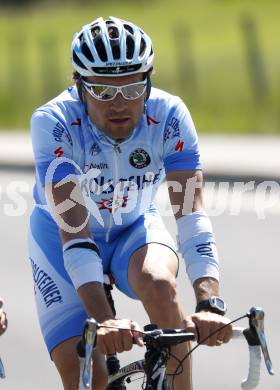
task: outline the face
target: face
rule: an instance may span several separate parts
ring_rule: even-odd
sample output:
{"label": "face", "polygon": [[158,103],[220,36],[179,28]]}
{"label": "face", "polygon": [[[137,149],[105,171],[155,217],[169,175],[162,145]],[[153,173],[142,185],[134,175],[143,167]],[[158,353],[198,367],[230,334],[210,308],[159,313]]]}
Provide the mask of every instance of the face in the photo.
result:
{"label": "face", "polygon": [[[144,110],[145,99],[146,93],[135,100],[126,100],[119,92],[113,100],[107,101],[101,101],[92,97],[83,87],[83,93],[89,115],[92,122],[101,130],[106,134],[113,139],[123,139],[128,137],[132,132],[139,120]],[[87,82],[91,83],[120,86],[143,81],[143,73],[119,77],[103,77],[95,76],[84,78]]]}

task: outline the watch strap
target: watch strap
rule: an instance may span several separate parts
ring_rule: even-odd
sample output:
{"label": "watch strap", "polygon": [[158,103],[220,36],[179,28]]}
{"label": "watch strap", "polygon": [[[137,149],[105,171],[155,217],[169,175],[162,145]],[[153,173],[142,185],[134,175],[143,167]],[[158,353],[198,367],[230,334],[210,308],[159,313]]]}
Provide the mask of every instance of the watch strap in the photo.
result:
{"label": "watch strap", "polygon": [[219,309],[217,306],[213,306],[211,303],[211,298],[206,300],[201,301],[197,304],[195,312],[199,312],[203,310],[209,311],[220,315],[225,315],[226,311],[226,310]]}

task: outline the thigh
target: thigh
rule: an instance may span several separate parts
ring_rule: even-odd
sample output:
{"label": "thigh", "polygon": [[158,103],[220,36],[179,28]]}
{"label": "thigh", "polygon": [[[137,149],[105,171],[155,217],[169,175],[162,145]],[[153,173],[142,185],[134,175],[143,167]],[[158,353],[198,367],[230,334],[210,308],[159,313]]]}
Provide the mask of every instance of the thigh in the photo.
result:
{"label": "thigh", "polygon": [[177,248],[171,236],[165,227],[161,218],[157,210],[152,211],[143,215],[122,234],[116,247],[111,262],[111,270],[114,276],[118,288],[125,294],[134,299],[139,299],[131,285],[129,278],[130,270],[135,267],[141,269],[140,262],[147,258],[152,258],[151,251],[153,251],[154,255],[158,254],[153,262],[146,260],[146,264],[150,263],[150,267],[165,269],[168,268],[172,272],[177,273],[178,265]]}
{"label": "thigh", "polygon": [[35,300],[42,334],[49,352],[51,352],[57,345],[66,340],[75,336],[80,336],[82,333],[83,324],[87,316],[74,287],[70,279],[63,266],[63,259],[60,240],[53,232],[45,229],[43,234],[39,232],[43,230],[34,229],[34,223],[31,223],[29,234],[29,251],[31,264],[33,273]]}
{"label": "thigh", "polygon": [[160,280],[168,280],[171,278],[176,278],[178,271],[178,258],[174,251],[165,245],[157,243],[150,243],[139,249],[132,255],[129,265],[128,272],[128,278],[130,285],[137,291],[142,284],[145,289],[145,280],[149,280],[153,281]]}

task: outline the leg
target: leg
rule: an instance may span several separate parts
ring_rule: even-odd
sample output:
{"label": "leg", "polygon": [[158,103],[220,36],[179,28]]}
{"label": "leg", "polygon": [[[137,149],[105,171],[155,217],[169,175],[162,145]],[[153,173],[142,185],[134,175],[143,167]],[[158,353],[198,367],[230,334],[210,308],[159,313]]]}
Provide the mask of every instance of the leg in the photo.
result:
{"label": "leg", "polygon": [[[77,390],[79,382],[79,361],[76,352],[76,344],[80,337],[74,337],[60,344],[53,350],[51,355],[53,360],[60,375],[63,383],[64,390]],[[93,390],[106,390],[107,384],[107,371],[104,356],[96,350],[93,356]]]}
{"label": "leg", "polygon": [[[178,259],[174,252],[166,246],[155,243],[151,243],[139,249],[131,256],[128,272],[128,278],[129,284],[142,302],[144,307],[147,312],[152,323],[156,323],[160,327],[166,328],[171,327],[178,328],[183,327],[183,314],[179,305],[176,290],[176,276],[178,265]],[[191,360],[187,359],[184,365],[183,374],[176,376],[175,383],[175,390],[192,390],[191,365]],[[172,353],[181,360],[188,351],[190,346],[186,344],[182,344],[172,349]],[[176,360],[171,358],[168,363],[168,372],[173,373],[179,363]]]}
{"label": "leg", "polygon": [[[35,297],[38,315],[42,333],[47,347],[60,374],[63,384],[65,390],[77,390],[78,386],[79,370],[79,365],[76,350],[77,336],[82,334],[84,321],[88,317],[77,294],[63,266],[63,260],[60,240],[58,236],[52,232],[48,232],[48,228],[43,225],[44,234],[39,234],[39,229],[34,228],[35,234],[30,230],[29,241],[29,248],[34,280]],[[106,390],[107,374],[104,361],[98,352],[96,354],[93,369],[94,373],[93,376],[95,385],[95,389]],[[32,223],[37,223],[33,213],[33,218]],[[50,241],[53,245],[48,245]]]}

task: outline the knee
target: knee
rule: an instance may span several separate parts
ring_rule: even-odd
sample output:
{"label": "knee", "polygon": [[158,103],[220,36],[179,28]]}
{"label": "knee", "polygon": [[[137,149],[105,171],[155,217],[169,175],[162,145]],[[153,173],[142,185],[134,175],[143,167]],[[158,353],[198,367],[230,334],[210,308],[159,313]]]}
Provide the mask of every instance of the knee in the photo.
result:
{"label": "knee", "polygon": [[148,272],[144,272],[139,281],[136,292],[143,303],[157,305],[161,308],[170,304],[177,300],[177,293],[176,288],[177,288],[175,276],[168,272],[160,274],[155,274]]}

